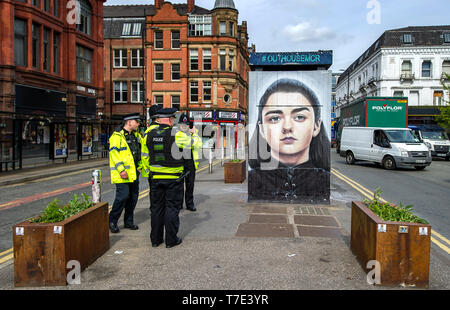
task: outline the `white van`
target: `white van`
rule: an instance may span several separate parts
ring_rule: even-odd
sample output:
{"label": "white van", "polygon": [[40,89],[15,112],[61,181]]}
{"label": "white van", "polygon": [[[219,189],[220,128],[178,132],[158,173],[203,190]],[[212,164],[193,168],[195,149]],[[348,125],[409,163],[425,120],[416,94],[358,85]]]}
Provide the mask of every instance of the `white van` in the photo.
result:
{"label": "white van", "polygon": [[344,127],[342,132],[340,154],[342,157],[346,157],[347,164],[353,164],[357,161],[370,161],[381,165],[385,168],[391,170],[397,167],[414,167],[418,170],[422,170],[431,164],[432,159],[431,154],[427,146],[414,136],[411,130],[407,128],[384,128],[362,127]]}

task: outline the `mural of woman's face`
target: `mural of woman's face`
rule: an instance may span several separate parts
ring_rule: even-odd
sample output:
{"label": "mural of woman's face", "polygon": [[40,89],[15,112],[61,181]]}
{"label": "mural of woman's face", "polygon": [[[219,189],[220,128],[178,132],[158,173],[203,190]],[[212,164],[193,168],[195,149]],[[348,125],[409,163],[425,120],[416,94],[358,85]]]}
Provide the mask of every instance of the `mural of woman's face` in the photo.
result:
{"label": "mural of woman's face", "polygon": [[269,97],[262,111],[262,124],[260,124],[260,134],[265,138],[271,149],[271,155],[280,162],[289,165],[297,165],[309,161],[309,151],[311,140],[319,134],[321,123],[320,118],[316,123],[314,110],[310,102],[303,94],[296,92],[276,92]]}

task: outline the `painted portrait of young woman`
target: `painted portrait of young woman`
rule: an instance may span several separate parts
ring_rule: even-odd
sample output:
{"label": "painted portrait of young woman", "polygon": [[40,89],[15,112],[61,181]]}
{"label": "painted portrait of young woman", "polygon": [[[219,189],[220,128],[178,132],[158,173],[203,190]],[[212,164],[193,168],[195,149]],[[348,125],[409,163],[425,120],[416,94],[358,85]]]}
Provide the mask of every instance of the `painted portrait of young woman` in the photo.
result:
{"label": "painted portrait of young woman", "polygon": [[[330,189],[330,150],[331,146],[326,124],[331,123],[328,109],[324,109],[324,104],[331,106],[331,84],[327,82],[327,71],[320,73],[311,73],[309,79],[301,79],[306,73],[291,73],[285,78],[276,73],[275,80],[262,91],[256,104],[252,105],[250,109],[250,125],[252,122],[249,159],[249,201],[260,201],[290,203],[301,203],[324,204],[329,203]],[[308,82],[327,93],[320,96],[307,84]],[[258,72],[269,77],[272,72]],[[329,93],[329,100],[325,99]],[[321,102],[319,98],[325,101]]]}

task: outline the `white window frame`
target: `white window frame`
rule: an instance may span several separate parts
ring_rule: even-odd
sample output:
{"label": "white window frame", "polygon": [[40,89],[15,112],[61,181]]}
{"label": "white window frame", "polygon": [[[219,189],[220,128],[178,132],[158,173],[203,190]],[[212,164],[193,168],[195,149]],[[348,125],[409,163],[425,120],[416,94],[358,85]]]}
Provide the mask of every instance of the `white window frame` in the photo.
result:
{"label": "white window frame", "polygon": [[229,50],[228,57],[229,55],[228,60],[228,71],[233,72],[234,70],[235,65],[234,60],[235,55],[234,54],[234,50]]}
{"label": "white window frame", "polygon": [[[142,49],[131,49],[131,67],[134,68],[142,68],[144,61],[144,57],[143,52],[141,56]],[[137,60],[137,64],[135,67],[133,64],[133,60]],[[133,54],[136,53],[136,55]]]}
{"label": "white window frame", "polygon": [[[189,85],[189,90],[190,98],[189,98],[191,103],[198,103],[199,101],[199,85],[198,81],[191,81]],[[192,89],[197,89],[197,101],[192,100],[192,94],[193,96]]]}
{"label": "white window frame", "polygon": [[[181,79],[181,64],[179,63],[171,63],[171,80],[174,81],[180,81]],[[179,77],[178,79],[174,79],[173,76],[174,72],[175,73],[178,72]],[[179,70],[178,71],[174,71],[173,68],[174,65],[178,65],[179,66]]]}
{"label": "white window frame", "polygon": [[[432,60],[426,59],[424,60],[422,60],[421,71],[421,77],[424,78],[429,79],[433,77],[433,64]],[[424,76],[424,66],[425,62],[429,63],[430,65],[429,72],[429,76]],[[428,72],[428,69],[427,70]]]}
{"label": "white window frame", "polygon": [[[442,63],[442,73],[446,73],[450,75],[450,60],[444,60]],[[448,70],[443,69],[445,68]]]}
{"label": "white window frame", "polygon": [[[141,81],[131,81],[131,102],[136,103],[142,103],[145,96],[143,92],[144,88],[143,82]],[[137,96],[137,100],[133,100],[134,94],[138,95]],[[138,89],[135,89],[136,88]]]}
{"label": "white window frame", "polygon": [[[178,105],[178,110],[180,110],[181,106],[181,96],[179,95],[171,95],[171,105],[172,109],[174,106],[173,106],[174,104]],[[178,101],[179,99],[178,103],[174,103],[174,97],[178,97]]]}
{"label": "white window frame", "polygon": [[[162,63],[154,63],[154,67],[153,65],[154,71],[154,81],[164,81],[164,64]],[[157,71],[156,68],[157,65],[161,65],[162,67],[162,72],[163,78],[161,79],[157,79],[157,73],[161,73],[161,71]]]}
{"label": "white window frame", "polygon": [[[203,49],[202,52],[202,63],[203,71],[212,71],[212,60],[211,49]],[[210,68],[209,69],[205,69],[205,66],[206,60],[209,60],[209,64]]]}
{"label": "white window frame", "polygon": [[220,21],[219,24],[219,35],[222,36],[227,35],[227,25],[226,21]]}
{"label": "white window frame", "polygon": [[[189,52],[189,67],[190,71],[199,71],[199,62],[198,53],[198,49],[190,49]],[[197,69],[192,69],[192,61],[196,59]]]}
{"label": "white window frame", "polygon": [[[126,49],[113,49],[113,67],[116,68],[126,68],[128,67],[127,54],[128,54]],[[116,66],[116,60],[119,59],[119,64],[120,65]],[[117,56],[116,52],[119,52],[119,55]],[[124,59],[126,64],[124,66]],[[125,54],[125,55],[122,54],[126,53]]]}
{"label": "white window frame", "polygon": [[[203,102],[211,102],[212,98],[212,82],[210,81],[203,81],[202,84],[202,98]],[[209,99],[205,99],[205,94],[206,96],[205,89],[209,89]]]}
{"label": "white window frame", "polygon": [[[172,30],[171,33],[171,49],[175,49],[177,50],[181,49],[181,31],[179,30]],[[178,39],[174,39],[173,36],[173,35],[175,32],[178,33],[179,37]],[[173,43],[175,42],[178,41],[178,45],[179,45],[178,47],[174,47]]]}
{"label": "white window frame", "polygon": [[189,18],[189,26],[188,35],[191,36],[211,36],[212,34],[212,19],[211,15],[190,15]]}
{"label": "white window frame", "polygon": [[[127,103],[128,101],[128,88],[127,81],[114,81],[114,90],[113,88],[114,94],[114,103]],[[116,100],[116,86],[118,82],[120,84],[118,92],[120,93],[120,100]],[[126,92],[126,98],[124,98],[124,92]],[[125,87],[122,86],[126,85],[125,86]]]}
{"label": "white window frame", "polygon": [[[154,94],[154,104],[158,104],[163,105],[164,103],[164,95],[160,94],[156,94],[155,96]],[[157,98],[156,100],[157,96],[158,98],[162,98],[162,102],[158,102]]]}
{"label": "white window frame", "polygon": [[[225,49],[221,49],[220,51],[219,49],[219,67],[220,71],[226,71],[227,67],[227,63],[226,59],[227,54]],[[224,67],[222,67],[222,57],[224,57]]]}
{"label": "white window frame", "polygon": [[[164,32],[160,30],[161,31],[155,31],[154,34],[154,49],[161,50],[164,48]],[[162,38],[160,39],[158,39],[156,35],[157,33],[161,33],[162,34]],[[162,43],[162,47],[157,47],[157,42],[161,42]]]}

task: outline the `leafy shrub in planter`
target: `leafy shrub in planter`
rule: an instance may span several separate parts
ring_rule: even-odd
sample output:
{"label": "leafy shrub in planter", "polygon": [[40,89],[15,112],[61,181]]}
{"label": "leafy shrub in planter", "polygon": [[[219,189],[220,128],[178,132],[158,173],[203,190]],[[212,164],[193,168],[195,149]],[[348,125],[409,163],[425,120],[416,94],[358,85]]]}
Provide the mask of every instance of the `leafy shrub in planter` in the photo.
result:
{"label": "leafy shrub in planter", "polygon": [[417,216],[413,214],[413,210],[411,205],[403,206],[401,203],[397,206],[392,206],[389,202],[383,203],[378,200],[382,192],[382,190],[378,188],[374,193],[374,199],[372,200],[364,199],[363,202],[368,208],[383,220],[385,221],[414,223],[429,224],[426,220],[422,219]]}
{"label": "leafy shrub in planter", "polygon": [[48,204],[42,215],[36,217],[30,220],[30,222],[35,223],[53,223],[60,222],[91,207],[95,204],[90,199],[85,193],[82,193],[82,198],[83,199],[79,200],[77,194],[74,195],[72,200],[66,205],[61,205],[58,199],[56,199]]}

